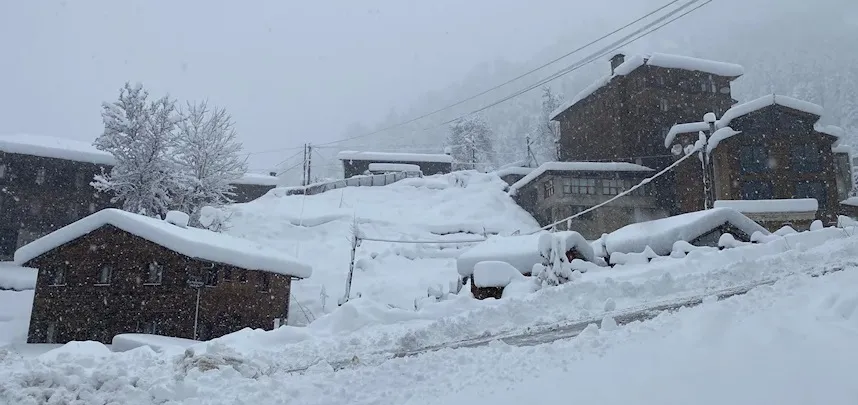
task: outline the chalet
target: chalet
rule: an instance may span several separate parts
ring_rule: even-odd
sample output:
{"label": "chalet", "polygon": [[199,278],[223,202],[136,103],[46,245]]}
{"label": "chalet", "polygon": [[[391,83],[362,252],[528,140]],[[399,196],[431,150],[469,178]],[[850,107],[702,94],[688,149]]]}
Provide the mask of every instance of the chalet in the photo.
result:
{"label": "chalet", "polygon": [[[833,127],[815,125],[823,112],[821,106],[792,98],[778,95],[768,95],[730,108],[715,123],[710,124],[694,122],[676,125],[666,135],[663,144],[677,156],[682,149],[698,140],[700,130],[709,134],[705,152],[708,156],[713,183],[712,200],[760,200],[813,198],[819,203],[816,218],[828,223],[835,221],[839,210],[839,203],[849,192],[843,189],[852,180],[845,178],[849,171],[839,167],[836,158],[840,131]],[[695,211],[703,208],[704,195],[701,183],[702,169],[699,160],[689,159],[676,167],[677,204],[681,212]],[[807,222],[800,212],[794,221]],[[839,171],[843,177],[838,180]]]}
{"label": "chalet", "polygon": [[165,221],[113,209],[105,209],[48,234],[18,249],[15,254],[15,264],[39,269],[28,336],[29,343],[60,343],[89,340],[110,343],[114,335],[134,332],[202,340],[218,337],[246,327],[271,330],[278,321],[284,323],[288,315],[292,279],[310,277],[311,268],[279,251],[265,248],[245,240],[206,230],[187,227],[187,214],[171,211]]}
{"label": "chalet", "polygon": [[617,253],[643,253],[648,247],[657,255],[663,256],[671,254],[675,243],[681,241],[696,246],[706,246],[717,247],[721,234],[728,233],[732,235],[738,240],[746,242],[750,241],[753,234],[759,232],[765,235],[770,234],[767,230],[752,220],[732,208],[715,208],[707,210],[693,212],[665,218],[628,225],[609,234],[603,240],[606,253],[611,256]]}
{"label": "chalet", "polygon": [[0,135],[0,260],[10,260],[17,248],[41,236],[99,210],[111,206],[110,197],[96,192],[89,184],[95,175],[110,168],[114,162],[113,155],[96,149],[88,143],[65,139],[31,135]]}
{"label": "chalet", "polygon": [[[112,196],[102,193],[97,193],[90,183],[95,175],[110,170],[115,163],[114,157],[109,153],[97,149],[89,143],[67,139],[33,135],[2,135],[0,139],[0,260],[10,260],[16,249],[41,236],[102,209],[116,206],[110,202]],[[265,175],[249,173],[233,183],[236,202],[248,202],[261,196],[278,184],[275,175]]]}
{"label": "chalet", "polygon": [[[655,53],[628,57],[618,54],[611,58],[611,71],[555,110],[549,117],[560,124],[559,156],[561,161],[598,161],[631,162],[660,171],[674,162],[662,146],[665,135],[675,123],[695,121],[708,112],[724,113],[735,101],[731,96],[731,82],[744,74],[744,70],[740,65],[675,55]],[[669,172],[652,183],[652,193],[661,208],[673,215],[679,212],[674,204],[673,174]]]}
{"label": "chalet", "polygon": [[[541,226],[545,226],[573,215],[595,205],[602,203],[637,184],[653,173],[651,168],[625,162],[547,162],[533,170],[511,186],[509,192],[520,206],[531,214]],[[660,209],[650,188],[643,186],[626,196],[610,203],[596,211],[571,220],[568,229],[581,233],[585,238],[595,239],[604,233],[610,232],[627,224],[666,216],[667,214]],[[558,229],[567,229],[566,222],[558,225]]]}
{"label": "chalet", "polygon": [[419,167],[423,175],[445,174],[451,172],[453,159],[451,155],[447,154],[427,154],[407,153],[373,152],[342,151],[337,154],[337,159],[342,161],[345,178],[366,174],[370,172],[370,164],[376,163],[399,164],[415,165]]}

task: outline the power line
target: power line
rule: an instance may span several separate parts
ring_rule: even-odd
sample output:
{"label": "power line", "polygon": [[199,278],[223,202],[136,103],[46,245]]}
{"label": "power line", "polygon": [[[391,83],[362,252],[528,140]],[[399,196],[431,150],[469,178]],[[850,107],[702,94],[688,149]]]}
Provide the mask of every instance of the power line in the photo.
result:
{"label": "power line", "polygon": [[[335,141],[319,144],[319,146],[325,146],[374,135],[383,132],[406,125],[448,109],[457,106],[481,96],[532,73],[542,69],[566,57],[590,46],[647,18],[679,1],[680,0],[674,0],[621,27],[562,56],[503,83],[475,95],[411,119],[364,134],[354,136]],[[694,0],[668,14],[668,16],[672,15],[698,0]]]}

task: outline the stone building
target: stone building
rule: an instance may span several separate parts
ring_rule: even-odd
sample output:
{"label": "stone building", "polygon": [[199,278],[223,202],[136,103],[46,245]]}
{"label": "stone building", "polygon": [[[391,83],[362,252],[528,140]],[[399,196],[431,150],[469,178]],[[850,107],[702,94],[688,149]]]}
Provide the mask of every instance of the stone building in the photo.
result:
{"label": "stone building", "polygon": [[310,267],[278,251],[261,247],[248,241],[201,229],[187,227],[187,215],[170,211],[165,221],[113,209],[105,209],[57,230],[22,247],[15,254],[15,264],[38,269],[38,274],[28,335],[28,343],[60,343],[89,340],[110,343],[114,335],[125,333],[143,333],[202,340],[218,337],[246,327],[268,329],[285,322],[288,315],[291,279],[310,277]]}
{"label": "stone building", "polygon": [[[541,165],[511,186],[509,191],[520,206],[533,215],[540,225],[545,226],[604,202],[639,183],[645,178],[653,174],[651,169],[643,166],[625,162],[549,162]],[[663,217],[667,215],[658,205],[650,187],[644,185],[629,195],[612,202],[596,211],[586,214],[571,221],[568,227],[566,222],[558,225],[558,229],[575,231],[591,240],[628,224]]]}
{"label": "stone building", "polygon": [[[712,200],[773,200],[814,198],[819,203],[816,217],[828,224],[836,220],[840,202],[849,191],[843,188],[852,181],[843,178],[844,169],[839,169],[835,152],[839,138],[836,128],[815,125],[823,112],[821,106],[792,98],[778,95],[769,95],[729,108],[714,125],[715,132],[709,137],[706,151],[713,181]],[[683,212],[695,211],[703,208],[702,166],[699,159],[688,159],[677,167],[677,203]],[[676,154],[698,140],[700,131],[710,132],[709,124],[697,122],[678,125],[669,130],[663,145]],[[802,214],[794,220],[809,223]]]}
{"label": "stone building", "polygon": [[445,174],[452,172],[453,157],[447,154],[392,153],[390,152],[370,152],[342,151],[337,154],[337,159],[342,161],[344,174],[344,178],[367,174],[370,170],[370,164],[375,163],[407,164],[419,166],[423,175]]}

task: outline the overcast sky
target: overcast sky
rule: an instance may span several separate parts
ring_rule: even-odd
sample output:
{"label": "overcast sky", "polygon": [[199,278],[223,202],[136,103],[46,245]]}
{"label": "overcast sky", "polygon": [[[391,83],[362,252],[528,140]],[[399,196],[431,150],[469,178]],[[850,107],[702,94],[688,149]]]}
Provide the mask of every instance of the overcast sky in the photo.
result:
{"label": "overcast sky", "polygon": [[[271,1],[171,0],[1,0],[0,13],[0,133],[31,133],[92,141],[101,131],[100,102],[114,99],[125,80],[141,81],[155,97],[167,93],[181,100],[206,99],[231,111],[247,151],[253,152],[336,139],[350,122],[373,124],[393,108],[405,106],[425,92],[442,88],[462,78],[476,63],[501,59],[519,62],[558,42],[574,47],[668,0],[508,0],[474,1],[448,0],[417,1],[405,0]],[[282,159],[282,153],[253,155],[251,169],[263,169]],[[737,16],[736,21],[753,21],[754,13]],[[763,9],[763,17],[776,9]]]}

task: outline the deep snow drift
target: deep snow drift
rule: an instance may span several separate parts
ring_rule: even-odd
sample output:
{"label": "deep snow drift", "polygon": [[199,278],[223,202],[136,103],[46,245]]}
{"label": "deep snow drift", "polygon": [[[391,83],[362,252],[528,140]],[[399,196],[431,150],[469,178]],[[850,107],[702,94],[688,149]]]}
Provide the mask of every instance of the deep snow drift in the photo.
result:
{"label": "deep snow drift", "polygon": [[[227,207],[225,215],[229,217],[226,233],[245,238],[282,250],[313,266],[313,277],[293,284],[291,323],[305,323],[335,309],[344,292],[349,267],[351,226],[356,221],[363,236],[371,238],[419,241],[472,240],[483,238],[483,234],[509,234],[517,230],[524,232],[537,229],[539,225],[504,192],[506,184],[496,176],[471,172],[458,172],[454,174],[408,179],[383,187],[349,187],[311,196],[288,196],[276,189],[256,201]],[[471,244],[404,244],[364,241],[357,251],[352,297],[360,296],[384,306],[390,306],[414,311],[415,299],[426,299],[428,289],[449,291],[450,283],[458,279],[455,258]]]}

